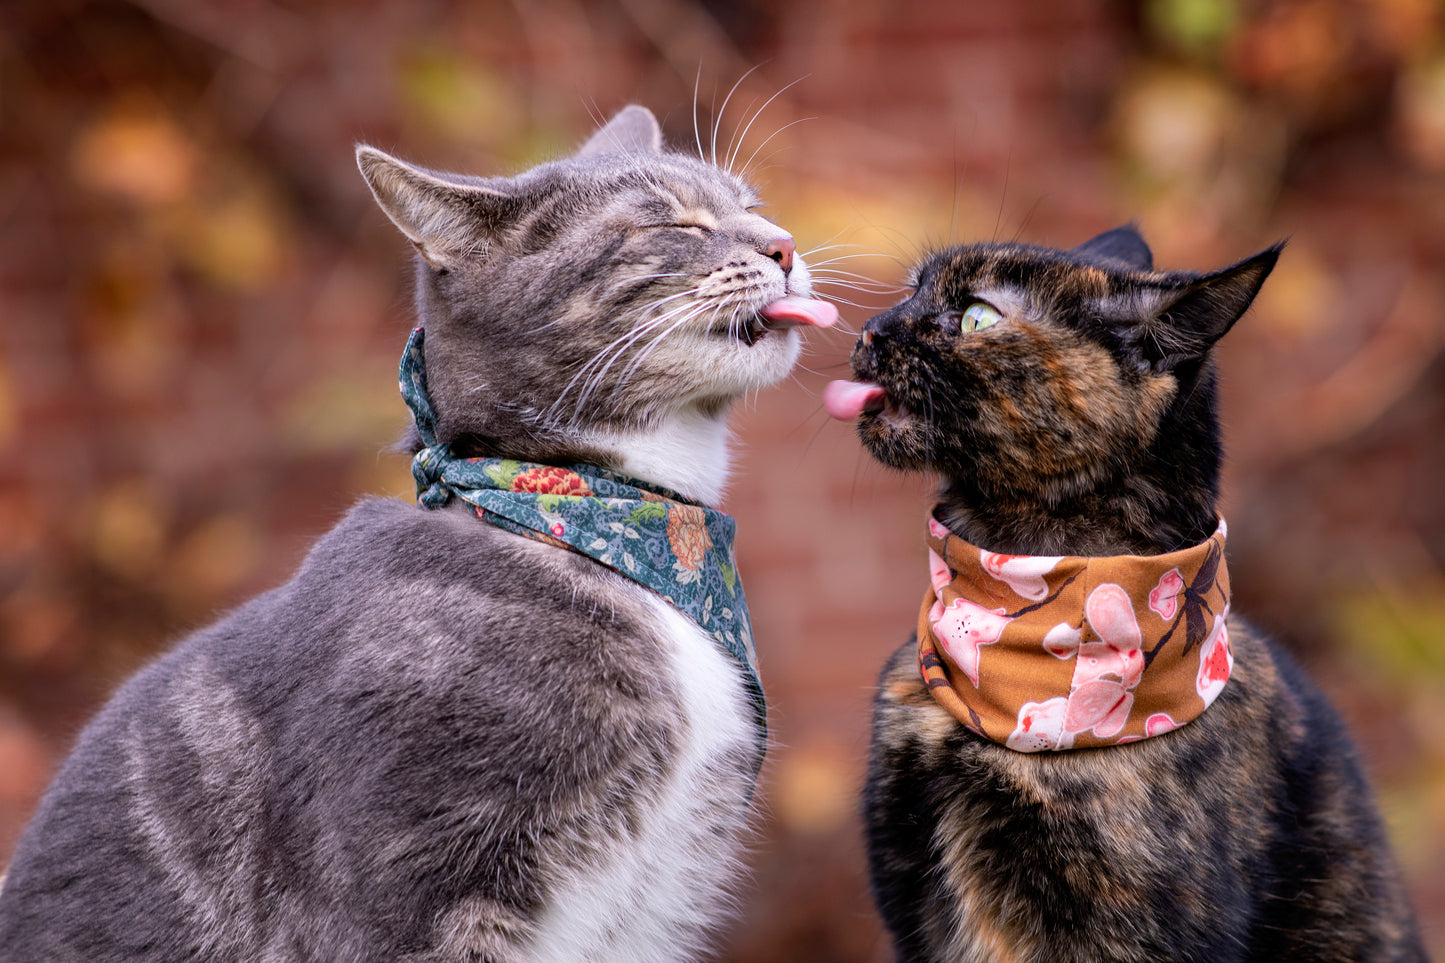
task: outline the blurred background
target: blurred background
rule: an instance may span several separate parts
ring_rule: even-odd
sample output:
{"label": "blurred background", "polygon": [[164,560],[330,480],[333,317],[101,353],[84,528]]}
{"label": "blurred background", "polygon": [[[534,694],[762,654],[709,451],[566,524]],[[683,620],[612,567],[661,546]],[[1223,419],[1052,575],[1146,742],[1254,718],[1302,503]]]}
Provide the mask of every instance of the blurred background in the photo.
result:
{"label": "blurred background", "polygon": [[[924,247],[1002,237],[1069,247],[1126,219],[1138,221],[1163,268],[1217,268],[1286,236],[1291,244],[1254,309],[1221,347],[1229,460],[1226,504],[1236,608],[1275,632],[1315,671],[1359,736],[1434,954],[1445,957],[1445,115],[1445,18],[1438,0],[1132,0],[720,3],[695,0],[398,0],[369,4],[256,0],[5,0],[0,22],[0,864],[77,729],[124,677],[190,628],[288,576],[312,541],[363,492],[411,496],[406,460],[387,451],[406,421],[394,374],[410,322],[408,247],[372,203],[352,163],[353,142],[365,141],[430,166],[479,173],[513,172],[578,145],[605,115],[634,100],[654,108],[676,145],[692,150],[694,119],[747,159],[777,218],[838,286],[825,286],[854,334]],[[880,470],[817,402],[825,380],[843,376],[852,332],[814,333],[798,376],[739,412],[740,470],[730,492],[778,746],[766,768],[754,880],[725,946],[730,961],[883,961],[890,957],[867,895],[856,812],[873,678],[883,657],[909,634],[924,584],[921,538],[930,482]]]}

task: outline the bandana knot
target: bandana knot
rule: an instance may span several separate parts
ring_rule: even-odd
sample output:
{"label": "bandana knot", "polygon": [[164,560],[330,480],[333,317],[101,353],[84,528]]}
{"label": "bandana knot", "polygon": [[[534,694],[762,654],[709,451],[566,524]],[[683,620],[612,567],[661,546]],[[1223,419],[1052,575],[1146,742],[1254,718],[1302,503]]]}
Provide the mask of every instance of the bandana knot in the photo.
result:
{"label": "bandana knot", "polygon": [[509,531],[583,554],[652,590],[695,623],[741,666],[760,726],[765,724],[765,707],[746,601],[733,553],[735,522],[728,514],[692,502],[667,489],[590,464],[548,465],[497,458],[462,458],[454,455],[448,444],[437,442],[435,415],[428,396],[423,352],[424,332],[420,326],[412,332],[399,368],[400,386],[425,447],[416,454],[411,465],[419,504],[426,509],[442,508],[455,497],[472,506],[477,517]]}
{"label": "bandana knot", "polygon": [[1158,735],[1189,723],[1207,709],[1227,683],[1234,662],[1228,639],[1229,582],[1224,557],[1226,527],[1222,519],[1214,535],[1197,546],[1157,556],[1061,557],[1004,555],[977,548],[929,518],[930,585],[923,602],[918,629],[920,674],[937,702],[971,731],[1014,750],[1030,752],[1116,745]]}

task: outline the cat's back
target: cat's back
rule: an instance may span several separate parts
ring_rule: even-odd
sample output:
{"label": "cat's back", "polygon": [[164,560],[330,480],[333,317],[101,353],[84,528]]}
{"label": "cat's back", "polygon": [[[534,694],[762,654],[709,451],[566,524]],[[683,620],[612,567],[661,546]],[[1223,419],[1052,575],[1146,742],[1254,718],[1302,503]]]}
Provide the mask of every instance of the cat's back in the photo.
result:
{"label": "cat's back", "polygon": [[1230,637],[1235,659],[1230,684],[1202,717],[1174,732],[1125,746],[1057,753],[1019,753],[971,735],[935,702],[919,680],[914,642],[901,647],[883,670],[874,713],[874,739],[865,801],[875,896],[899,941],[900,960],[1423,960],[1404,893],[1388,858],[1365,780],[1338,718],[1318,690],[1286,655],[1241,619],[1230,617]]}
{"label": "cat's back", "polygon": [[368,499],[319,541],[293,579],[191,637],[129,682],[86,730],[20,844],[0,904],[0,959],[456,959],[512,953],[520,941],[535,945],[534,960],[568,958],[547,948],[558,932],[597,943],[643,938],[612,918],[617,900],[659,899],[663,908],[705,917],[717,907],[695,905],[685,878],[732,871],[718,852],[739,834],[760,746],[739,671],[698,629],[646,591],[582,556],[494,528],[460,507],[428,512],[399,502]]}

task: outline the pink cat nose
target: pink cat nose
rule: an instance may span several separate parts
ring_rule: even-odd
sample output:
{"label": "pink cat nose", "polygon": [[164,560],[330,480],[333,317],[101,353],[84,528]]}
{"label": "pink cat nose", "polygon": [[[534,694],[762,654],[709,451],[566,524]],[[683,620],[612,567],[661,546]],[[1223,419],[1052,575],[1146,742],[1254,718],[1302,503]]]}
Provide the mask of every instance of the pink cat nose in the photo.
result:
{"label": "pink cat nose", "polygon": [[785,273],[790,273],[796,248],[794,240],[789,236],[784,235],[774,239],[763,249],[762,253],[776,261]]}

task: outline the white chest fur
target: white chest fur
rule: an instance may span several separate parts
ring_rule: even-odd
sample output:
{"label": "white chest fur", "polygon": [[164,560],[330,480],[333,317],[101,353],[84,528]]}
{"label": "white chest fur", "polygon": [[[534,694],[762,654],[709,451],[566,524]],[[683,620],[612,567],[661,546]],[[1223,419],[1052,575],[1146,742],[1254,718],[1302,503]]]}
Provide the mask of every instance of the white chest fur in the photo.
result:
{"label": "white chest fur", "polygon": [[731,884],[740,872],[741,836],[747,821],[753,774],[737,763],[756,736],[740,669],[699,627],[649,592],[646,599],[672,640],[673,677],[684,681],[687,730],[675,767],[649,807],[637,834],[606,847],[604,858],[553,890],[529,958],[536,963],[591,961],[654,963],[698,959],[710,930],[726,915]]}
{"label": "white chest fur", "polygon": [[637,478],[645,479],[705,504],[714,505],[720,500],[729,470],[728,429],[725,418],[718,414],[709,415],[694,409],[685,409],[673,414],[660,424],[636,433],[596,432],[582,439],[589,446],[614,455],[616,467],[623,472]]}

